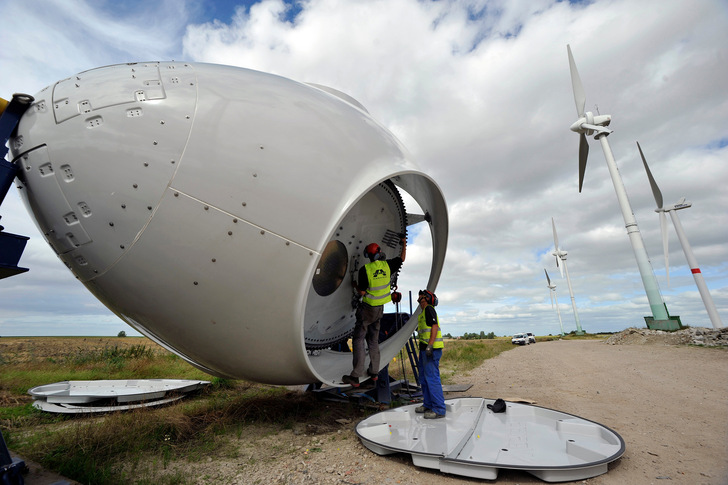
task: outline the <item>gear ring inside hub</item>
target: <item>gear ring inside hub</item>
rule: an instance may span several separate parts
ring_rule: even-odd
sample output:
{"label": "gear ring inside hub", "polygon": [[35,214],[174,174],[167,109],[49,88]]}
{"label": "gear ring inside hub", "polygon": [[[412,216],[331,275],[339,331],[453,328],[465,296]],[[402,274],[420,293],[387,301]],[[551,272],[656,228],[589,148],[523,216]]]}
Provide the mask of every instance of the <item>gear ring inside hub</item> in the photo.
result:
{"label": "gear ring inside hub", "polygon": [[328,243],[318,264],[307,299],[304,327],[304,339],[307,350],[328,348],[349,338],[353,330],[355,322],[355,309],[352,304],[353,291],[351,278],[357,278],[358,269],[369,261],[362,254],[365,246],[372,242],[379,244],[389,259],[399,255],[401,246],[392,242],[391,233],[406,234],[407,220],[404,204],[398,190],[392,182],[386,181],[373,188],[359,200],[346,215],[338,227],[333,239]]}

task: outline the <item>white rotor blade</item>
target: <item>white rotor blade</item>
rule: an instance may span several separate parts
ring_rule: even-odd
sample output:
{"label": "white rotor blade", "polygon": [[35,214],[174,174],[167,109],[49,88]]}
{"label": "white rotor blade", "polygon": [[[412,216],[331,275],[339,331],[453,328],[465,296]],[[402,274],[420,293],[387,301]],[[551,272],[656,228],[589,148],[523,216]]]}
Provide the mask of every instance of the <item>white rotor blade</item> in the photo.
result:
{"label": "white rotor blade", "polygon": [[585,92],[577,69],[573,57],[570,47],[567,43],[567,49],[569,60],[572,85],[577,112],[579,117],[584,117],[585,101],[586,101]]}
{"label": "white rotor blade", "polygon": [[[660,190],[649,168],[639,142],[637,142],[638,149],[655,199],[657,205],[657,209],[663,209],[663,198]],[[668,240],[666,216],[665,211],[659,211],[661,232],[665,262],[666,275],[668,287],[669,287],[669,261]]]}
{"label": "white rotor blade", "polygon": [[[567,43],[567,49],[569,61],[573,92],[578,116],[581,120],[584,116],[586,98],[584,89],[574,61],[570,47]],[[579,152],[579,174],[578,187],[580,193],[582,189],[589,149],[585,133],[581,131],[580,135]]]}
{"label": "white rotor blade", "polygon": [[579,192],[581,192],[582,188],[589,151],[589,147],[587,139],[585,134],[581,132],[580,136],[579,153],[579,185],[578,183]]}
{"label": "white rotor blade", "polygon": [[659,213],[660,217],[660,222],[664,254],[667,282],[668,288],[670,284],[669,281],[669,259],[668,242],[668,238],[666,216],[665,212],[662,211]]}
{"label": "white rotor blade", "polygon": [[648,166],[638,141],[637,144],[643,163],[645,169],[649,180],[658,209],[663,209],[663,198],[660,190],[656,183]]}
{"label": "white rotor blade", "polygon": [[555,249],[556,265],[560,272],[562,279],[564,278],[563,268],[559,261],[560,257],[560,251],[558,242],[558,238],[555,226],[554,218],[552,216],[552,225],[554,240]]}
{"label": "white rotor blade", "polygon": [[553,291],[555,287],[551,285],[550,277],[549,276],[545,268],[544,269],[544,270],[547,280],[550,295],[552,308],[553,310],[554,306],[554,302]]}

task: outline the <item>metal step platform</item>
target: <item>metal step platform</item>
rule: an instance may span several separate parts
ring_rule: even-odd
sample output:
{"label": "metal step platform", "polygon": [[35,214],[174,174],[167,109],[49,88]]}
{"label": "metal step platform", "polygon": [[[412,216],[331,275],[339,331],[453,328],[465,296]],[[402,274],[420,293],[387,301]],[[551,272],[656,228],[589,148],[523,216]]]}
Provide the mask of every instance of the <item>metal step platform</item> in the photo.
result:
{"label": "metal step platform", "polygon": [[368,449],[378,454],[410,453],[414,465],[456,475],[489,480],[496,480],[499,469],[514,469],[523,470],[546,482],[559,482],[581,480],[607,473],[608,464],[622,456],[625,450],[625,443],[619,434],[600,424],[569,414],[537,406],[507,402],[505,412],[494,412],[486,406],[495,403],[494,399],[472,398],[446,399],[446,417],[442,419],[425,419],[423,414],[415,413],[416,405],[405,406],[378,413],[360,422],[356,428],[357,435]]}

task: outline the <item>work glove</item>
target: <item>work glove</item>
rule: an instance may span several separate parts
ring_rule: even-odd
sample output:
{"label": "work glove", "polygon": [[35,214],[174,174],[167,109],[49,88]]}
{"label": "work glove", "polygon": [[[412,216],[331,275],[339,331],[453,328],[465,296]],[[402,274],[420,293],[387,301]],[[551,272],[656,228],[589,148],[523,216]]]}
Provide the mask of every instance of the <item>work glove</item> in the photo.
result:
{"label": "work glove", "polygon": [[428,358],[432,358],[433,356],[433,350],[432,346],[427,346],[426,351],[426,355]]}

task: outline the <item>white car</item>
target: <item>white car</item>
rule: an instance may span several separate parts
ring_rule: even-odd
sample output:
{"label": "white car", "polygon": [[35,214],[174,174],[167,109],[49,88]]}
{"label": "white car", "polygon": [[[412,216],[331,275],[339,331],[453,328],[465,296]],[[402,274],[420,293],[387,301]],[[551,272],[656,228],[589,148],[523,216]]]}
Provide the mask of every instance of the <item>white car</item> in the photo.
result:
{"label": "white car", "polygon": [[530,344],[531,343],[536,343],[536,341],[535,337],[533,333],[527,332],[526,334],[528,338]]}
{"label": "white car", "polygon": [[527,335],[524,333],[519,333],[512,336],[512,344],[524,345],[528,345],[530,342]]}

